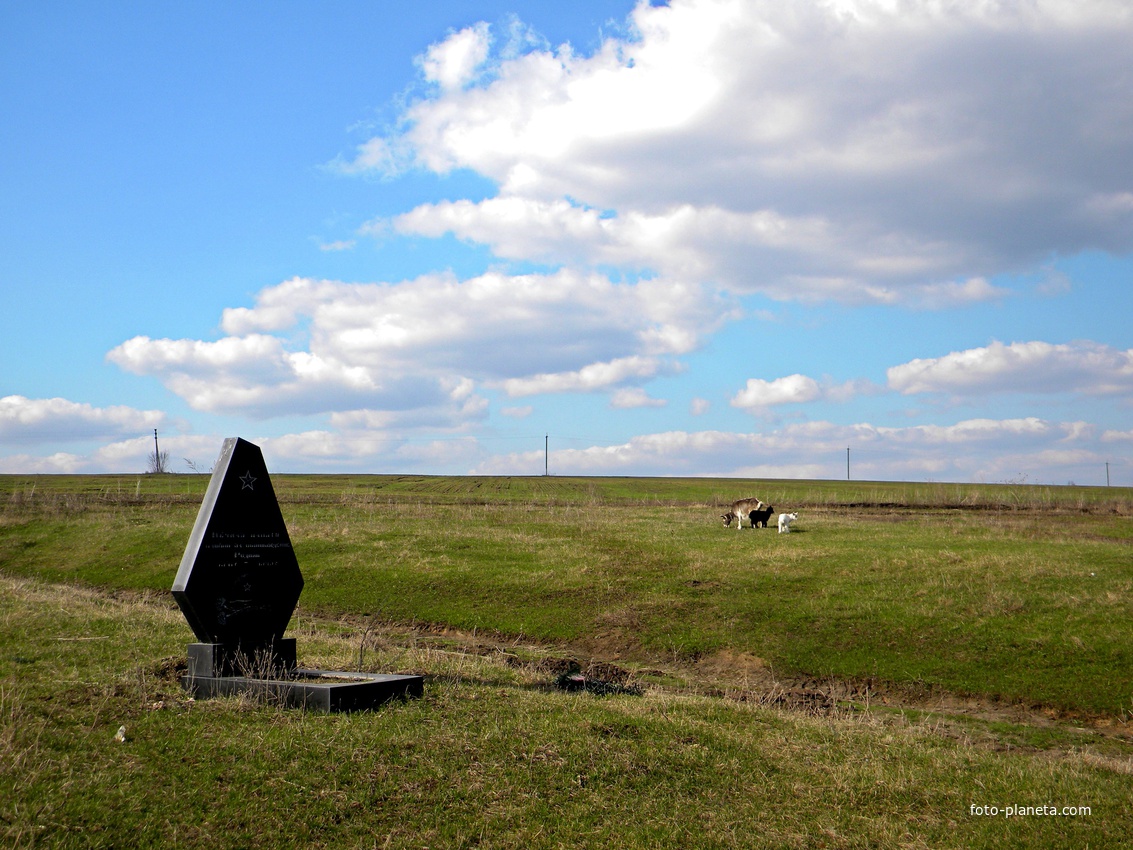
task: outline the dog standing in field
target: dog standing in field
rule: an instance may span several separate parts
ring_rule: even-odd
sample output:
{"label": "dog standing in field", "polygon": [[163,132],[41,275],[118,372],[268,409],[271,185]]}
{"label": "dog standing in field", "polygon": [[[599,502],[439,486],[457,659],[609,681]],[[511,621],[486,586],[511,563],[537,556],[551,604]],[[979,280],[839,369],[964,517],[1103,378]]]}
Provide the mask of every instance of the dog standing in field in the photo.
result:
{"label": "dog standing in field", "polygon": [[778,533],[789,533],[791,524],[798,516],[797,512],[791,513],[781,513],[778,517]]}
{"label": "dog standing in field", "polygon": [[728,527],[734,519],[738,531],[743,525],[743,518],[748,517],[755,511],[762,511],[764,507],[764,503],[760,500],[752,498],[746,498],[732,503],[729,511],[721,516],[724,526]]}

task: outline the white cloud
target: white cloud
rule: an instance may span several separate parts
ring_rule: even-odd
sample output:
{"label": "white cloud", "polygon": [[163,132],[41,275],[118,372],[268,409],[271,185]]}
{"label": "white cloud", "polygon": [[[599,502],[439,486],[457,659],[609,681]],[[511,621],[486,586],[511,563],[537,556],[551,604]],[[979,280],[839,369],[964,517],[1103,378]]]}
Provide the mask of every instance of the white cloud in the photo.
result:
{"label": "white cloud", "polygon": [[803,403],[816,400],[821,397],[822,391],[817,381],[812,378],[798,374],[769,381],[754,378],[748,379],[746,386],[730,401],[733,406],[748,409],[759,409],[774,405],[793,403]]}
{"label": "white cloud", "polygon": [[465,281],[440,273],[397,284],[360,284],[294,278],[260,292],[253,307],[224,310],[221,327],[229,335],[215,341],[133,338],[112,349],[107,359],[132,373],[155,376],[197,410],[267,415],[357,411],[436,411],[436,420],[483,417],[487,405],[473,393],[476,385],[501,388],[512,397],[550,392],[591,392],[633,384],[679,368],[671,357],[695,350],[705,335],[739,312],[734,303],[683,282],[658,280],[618,284],[601,275],[561,271],[554,274],[511,276],[493,271]]}
{"label": "white cloud", "polygon": [[[550,451],[550,469],[557,475],[674,475],[770,478],[844,478],[846,474],[846,448],[850,446],[852,478],[868,480],[912,480],[1004,482],[1025,479],[1034,482],[1062,483],[1074,479],[1083,484],[1104,476],[1105,455],[1092,430],[1078,422],[1060,423],[1030,418],[1002,420],[967,420],[943,426],[879,427],[864,423],[844,425],[822,421],[792,424],[767,433],[701,432],[676,431],[641,435],[616,445]],[[542,459],[534,451],[486,458],[473,471],[488,474],[521,474]]]}
{"label": "white cloud", "polygon": [[114,438],[132,434],[147,433],[166,424],[166,415],[156,410],[141,410],[119,405],[101,408],[60,398],[32,399],[17,394],[0,398],[0,444],[44,444]]}
{"label": "white cloud", "polygon": [[483,457],[484,452],[475,438],[467,435],[448,438],[424,439],[406,438],[395,433],[364,430],[313,430],[304,432],[257,439],[271,470],[283,472],[336,469],[346,472],[356,472],[360,469],[382,472],[429,471],[444,470],[454,473],[462,472]]}
{"label": "white cloud", "polygon": [[420,63],[426,80],[437,83],[445,90],[458,89],[472,81],[478,68],[487,60],[490,43],[489,27],[486,23],[479,23],[453,34],[443,41],[430,46]]}
{"label": "white cloud", "polygon": [[649,396],[644,390],[638,387],[628,387],[616,390],[611,398],[610,407],[617,409],[631,409],[651,407],[656,408],[667,406],[667,401]]}
{"label": "white cloud", "polygon": [[711,403],[705,399],[697,397],[690,402],[689,412],[694,416],[700,416],[706,414],[711,408]]}
{"label": "white cloud", "polygon": [[755,378],[748,379],[744,388],[731,399],[731,406],[755,413],[763,412],[769,407],[786,404],[802,404],[822,400],[842,403],[860,394],[872,393],[875,389],[868,381],[860,380],[836,384],[826,380],[821,382],[799,373],[769,381]]}
{"label": "white cloud", "polygon": [[527,377],[504,380],[500,385],[509,396],[523,396],[539,394],[569,392],[590,392],[608,389],[629,381],[652,379],[664,369],[664,363],[656,357],[631,356],[610,361],[590,364],[578,370],[556,373],[543,373]]}
{"label": "white cloud", "polygon": [[24,454],[0,456],[0,474],[75,474],[90,471],[88,460],[81,455],[60,452],[47,456],[40,456]]}
{"label": "white cloud", "polygon": [[404,407],[411,397],[418,404],[422,395],[436,399],[436,385],[428,388],[432,393],[396,380],[381,382],[369,370],[323,354],[287,351],[283,340],[269,335],[256,334],[243,337],[227,337],[217,341],[154,339],[142,336],[133,338],[112,349],[107,356],[110,361],[133,374],[159,376],[165,385],[196,409],[211,412],[242,412],[255,416],[319,412],[343,406],[356,407],[378,402],[396,408]]}
{"label": "white cloud", "polygon": [[[26,453],[0,456],[0,474],[96,474],[115,473],[141,475],[149,469],[149,458],[154,448],[152,429],[148,433],[99,445],[85,452],[79,450],[40,455]],[[219,453],[223,441],[222,437],[161,432],[160,449],[169,455],[169,465],[172,471],[191,472],[190,461],[200,471],[209,471]],[[95,442],[106,438],[95,436],[82,442]],[[73,441],[69,435],[67,442]]]}
{"label": "white cloud", "polygon": [[[949,424],[891,428],[862,423],[846,425],[821,421],[790,424],[764,433],[680,430],[638,435],[618,445],[550,450],[550,470],[554,475],[671,475],[773,478],[844,478],[846,470],[846,447],[850,447],[853,479],[960,481],[1103,484],[1108,461],[1115,483],[1130,481],[1133,465],[1112,454],[1113,446],[1133,441],[1130,432],[1106,431],[1099,436],[1098,429],[1085,422],[1056,422],[1033,417],[1005,420],[973,419]],[[538,450],[493,455],[481,441],[470,435],[416,439],[359,422],[357,428],[342,427],[271,436],[243,435],[262,447],[272,472],[303,472],[336,469],[354,472],[435,472],[491,474],[542,474],[544,458],[541,437]],[[0,473],[143,473],[153,440],[149,435],[110,443],[89,453],[61,452],[40,456],[25,453],[0,457]],[[186,457],[202,472],[210,469],[222,444],[221,436],[175,435],[162,438],[162,449],[169,451],[175,469],[189,470]]]}
{"label": "white cloud", "polygon": [[918,2],[741,3],[734,0],[674,0],[665,7],[639,3],[633,14],[634,39],[610,38],[590,57],[564,47],[490,56],[486,29],[464,30],[431,49],[424,61],[426,77],[442,86],[406,109],[403,134],[376,139],[355,162],[393,171],[391,149],[438,173],[466,167],[498,182],[500,196],[475,203],[461,200],[425,205],[392,221],[400,232],[433,235],[450,232],[510,258],[605,264],[688,277],[780,299],[904,304],[930,309],[1004,297],[987,278],[1055,254],[1133,248],[1133,102],[1119,82],[1133,73],[1133,17],[1123,0],[1040,1],[1032,3]]}
{"label": "white cloud", "polygon": [[887,371],[889,388],[905,394],[944,393],[960,396],[1013,392],[1038,393],[1072,393],[1092,396],[1133,395],[1133,350],[1122,351],[1093,342],[1055,344],[1039,341],[1004,343],[996,342],[984,347],[955,352],[938,358],[917,359],[891,368]]}
{"label": "white cloud", "polygon": [[908,288],[906,301],[910,306],[928,309],[934,309],[1001,300],[1011,295],[1009,290],[994,286],[981,276],[965,280],[942,283],[913,285]]}
{"label": "white cloud", "polygon": [[[996,300],[1008,293],[980,278],[939,283],[882,284],[871,281],[898,275],[933,274],[933,266],[923,258],[905,254],[887,238],[868,244],[873,237],[860,231],[833,234],[829,222],[819,217],[791,219],[768,209],[739,214],[715,206],[698,208],[686,203],[653,215],[633,211],[619,215],[581,206],[564,199],[547,201],[510,195],[477,202],[451,201],[422,205],[390,222],[395,232],[437,238],[449,232],[464,240],[489,245],[495,255],[507,258],[652,269],[667,277],[712,281],[737,290],[754,289],[778,300],[822,301],[835,300],[850,303],[905,303],[914,307],[937,308]],[[838,265],[855,273],[849,277],[828,277],[834,255],[840,255]],[[772,273],[759,285],[750,282],[753,268]],[[371,222],[368,229],[385,233],[384,222]],[[815,265],[808,257],[821,257],[822,265]]]}
{"label": "white cloud", "polygon": [[391,177],[398,173],[404,167],[403,162],[405,155],[403,151],[404,145],[398,144],[396,140],[391,140],[375,137],[357,146],[354,157],[349,161],[339,158],[328,164],[328,170],[347,175],[378,173]]}

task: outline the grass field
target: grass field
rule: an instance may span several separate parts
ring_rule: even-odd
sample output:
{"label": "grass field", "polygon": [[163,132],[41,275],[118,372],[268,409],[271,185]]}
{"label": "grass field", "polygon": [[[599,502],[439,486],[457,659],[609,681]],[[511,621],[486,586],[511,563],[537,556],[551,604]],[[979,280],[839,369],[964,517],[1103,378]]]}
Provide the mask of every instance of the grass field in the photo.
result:
{"label": "grass field", "polygon": [[[311,716],[231,699],[191,704],[181,694],[174,669],[192,635],[167,594],[207,483],[207,476],[0,477],[0,834],[13,846],[151,846],[174,834],[183,846],[377,846],[1106,847],[1133,844],[1133,735],[1133,490],[1115,488],[662,479],[446,478],[387,476],[273,476],[306,584],[292,628],[303,664],[425,673],[426,698],[347,718]],[[718,517],[727,502],[749,494],[800,515],[794,533],[724,529]],[[551,685],[567,660],[630,677],[640,695],[566,694]],[[1086,816],[1003,816],[1008,805],[1089,806]],[[998,806],[1000,817],[973,815],[971,806]],[[129,729],[124,745],[112,741],[120,723]]]}

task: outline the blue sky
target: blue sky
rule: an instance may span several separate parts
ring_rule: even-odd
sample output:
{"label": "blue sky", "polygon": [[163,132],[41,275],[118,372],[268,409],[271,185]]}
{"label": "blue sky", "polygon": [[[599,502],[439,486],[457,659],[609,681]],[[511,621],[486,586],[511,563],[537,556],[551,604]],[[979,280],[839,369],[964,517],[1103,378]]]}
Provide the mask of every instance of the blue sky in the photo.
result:
{"label": "blue sky", "polygon": [[551,473],[845,478],[848,447],[855,479],[1106,484],[1133,486],[1133,13],[1123,0],[1037,0],[1027,3],[844,0],[531,3],[476,0],[398,4],[343,3],[7,3],[0,12],[0,288],[0,473],[143,472],[156,427],[175,471],[210,468],[226,435],[259,442],[273,471],[542,474],[548,434]]}

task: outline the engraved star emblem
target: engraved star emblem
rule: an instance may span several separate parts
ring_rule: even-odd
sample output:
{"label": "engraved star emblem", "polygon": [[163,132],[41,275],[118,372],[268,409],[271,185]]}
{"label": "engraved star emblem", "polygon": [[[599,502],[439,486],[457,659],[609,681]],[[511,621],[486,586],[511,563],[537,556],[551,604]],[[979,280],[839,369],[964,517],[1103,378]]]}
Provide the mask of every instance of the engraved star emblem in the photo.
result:
{"label": "engraved star emblem", "polygon": [[254,490],[254,483],[257,479],[252,474],[249,469],[239,480],[242,482],[242,489]]}

